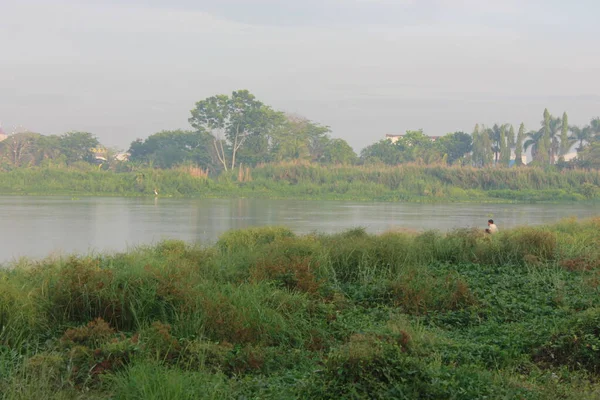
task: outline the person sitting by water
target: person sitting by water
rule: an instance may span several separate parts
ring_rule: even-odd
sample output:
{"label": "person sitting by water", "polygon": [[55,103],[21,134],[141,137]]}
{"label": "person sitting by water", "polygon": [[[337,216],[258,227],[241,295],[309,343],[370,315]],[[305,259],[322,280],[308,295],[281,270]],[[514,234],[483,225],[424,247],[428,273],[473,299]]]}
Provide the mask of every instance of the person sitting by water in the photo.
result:
{"label": "person sitting by water", "polygon": [[488,228],[486,229],[485,230],[486,233],[493,234],[498,232],[498,228],[497,227],[492,219],[489,219],[488,222]]}

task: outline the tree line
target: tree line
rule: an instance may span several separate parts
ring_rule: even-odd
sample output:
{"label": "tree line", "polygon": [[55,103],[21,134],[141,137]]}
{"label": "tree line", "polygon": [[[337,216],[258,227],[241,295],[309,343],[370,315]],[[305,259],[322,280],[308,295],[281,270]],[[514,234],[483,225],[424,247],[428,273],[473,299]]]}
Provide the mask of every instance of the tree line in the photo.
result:
{"label": "tree line", "polygon": [[[95,136],[87,132],[69,132],[62,135],[45,136],[29,132],[13,134],[0,143],[0,165],[3,170],[37,165],[58,164],[95,163],[101,168],[119,170],[131,170],[139,166],[167,169],[182,165],[193,165],[214,173],[233,170],[241,165],[250,166],[274,162],[302,160],[321,164],[379,164],[396,165],[406,163],[461,165],[478,167],[522,165],[523,154],[529,152],[533,159],[531,164],[540,166],[557,164],[564,167],[600,168],[600,118],[595,118],[583,127],[569,125],[567,112],[556,118],[546,108],[538,129],[527,130],[522,123],[516,131],[513,125],[505,123],[488,127],[477,124],[472,133],[455,132],[436,138],[429,137],[421,130],[409,131],[390,140],[384,139],[365,147],[358,156],[345,140],[331,137],[329,127],[299,116],[278,111],[260,101],[247,90],[238,90],[229,95],[216,95],[197,102],[190,114],[189,123],[192,129],[162,131],[132,142],[128,151],[128,161],[119,161],[116,150],[104,149]],[[564,158],[574,146],[578,156],[567,162]],[[103,148],[100,153],[94,149]]]}

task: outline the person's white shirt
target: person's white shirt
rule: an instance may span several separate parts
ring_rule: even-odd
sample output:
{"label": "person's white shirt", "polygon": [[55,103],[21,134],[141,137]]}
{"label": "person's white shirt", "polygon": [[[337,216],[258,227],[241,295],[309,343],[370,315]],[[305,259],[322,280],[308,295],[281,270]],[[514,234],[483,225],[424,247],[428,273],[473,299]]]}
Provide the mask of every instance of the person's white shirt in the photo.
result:
{"label": "person's white shirt", "polygon": [[496,224],[489,224],[488,226],[489,232],[493,234],[493,233],[497,233],[498,232],[498,228],[497,228]]}

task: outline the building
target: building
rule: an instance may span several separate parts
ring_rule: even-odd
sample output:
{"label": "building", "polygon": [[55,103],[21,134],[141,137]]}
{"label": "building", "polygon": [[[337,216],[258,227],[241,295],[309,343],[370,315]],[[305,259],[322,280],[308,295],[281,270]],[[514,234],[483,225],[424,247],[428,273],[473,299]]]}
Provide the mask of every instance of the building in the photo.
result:
{"label": "building", "polygon": [[104,162],[106,161],[108,156],[108,152],[106,148],[100,147],[96,148],[92,148],[91,151],[94,155],[96,161],[99,162]]}
{"label": "building", "polygon": [[[395,135],[393,134],[386,134],[386,139],[390,140],[392,143],[396,143],[399,139],[405,136],[404,134]],[[439,136],[429,136],[430,140],[433,142],[434,142],[441,137]]]}
{"label": "building", "polygon": [[0,125],[0,142],[3,141],[8,138],[8,136],[4,131]]}
{"label": "building", "polygon": [[561,157],[565,158],[564,159],[564,161],[568,162],[571,161],[577,157],[578,153],[576,151],[574,152],[570,152]]}
{"label": "building", "polygon": [[115,160],[122,162],[128,161],[130,156],[130,153],[126,152],[122,152],[115,155]]}

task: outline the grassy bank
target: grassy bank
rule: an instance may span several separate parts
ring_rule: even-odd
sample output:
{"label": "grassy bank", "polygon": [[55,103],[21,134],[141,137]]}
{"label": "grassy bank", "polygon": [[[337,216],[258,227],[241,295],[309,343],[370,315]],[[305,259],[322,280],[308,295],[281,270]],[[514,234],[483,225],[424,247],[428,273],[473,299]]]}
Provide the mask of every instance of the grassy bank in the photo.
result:
{"label": "grassy bank", "polygon": [[175,240],[121,254],[25,262],[0,272],[0,397],[4,399],[56,398],[179,399],[385,398],[412,399],[597,399],[600,395],[600,249],[598,235],[600,219],[584,221],[566,220],[548,227],[514,229],[491,237],[474,230],[460,230],[444,235],[435,232],[370,235],[359,229],[335,235],[296,235],[284,228],[259,228],[225,233],[214,247],[191,246]]}
{"label": "grassy bank", "polygon": [[600,191],[600,171],[562,171],[533,168],[513,168],[479,169],[467,167],[404,165],[395,167],[385,166],[327,166],[303,163],[282,163],[262,165],[251,169],[245,168],[213,177],[194,174],[194,169],[181,168],[170,170],[148,169],[121,173],[97,170],[93,167],[81,165],[76,168],[29,168],[0,173],[0,194],[49,195],[68,195],[153,196],[156,188],[162,196],[284,198],[299,199],[433,202],[442,201],[547,202],[574,201],[597,201]]}

